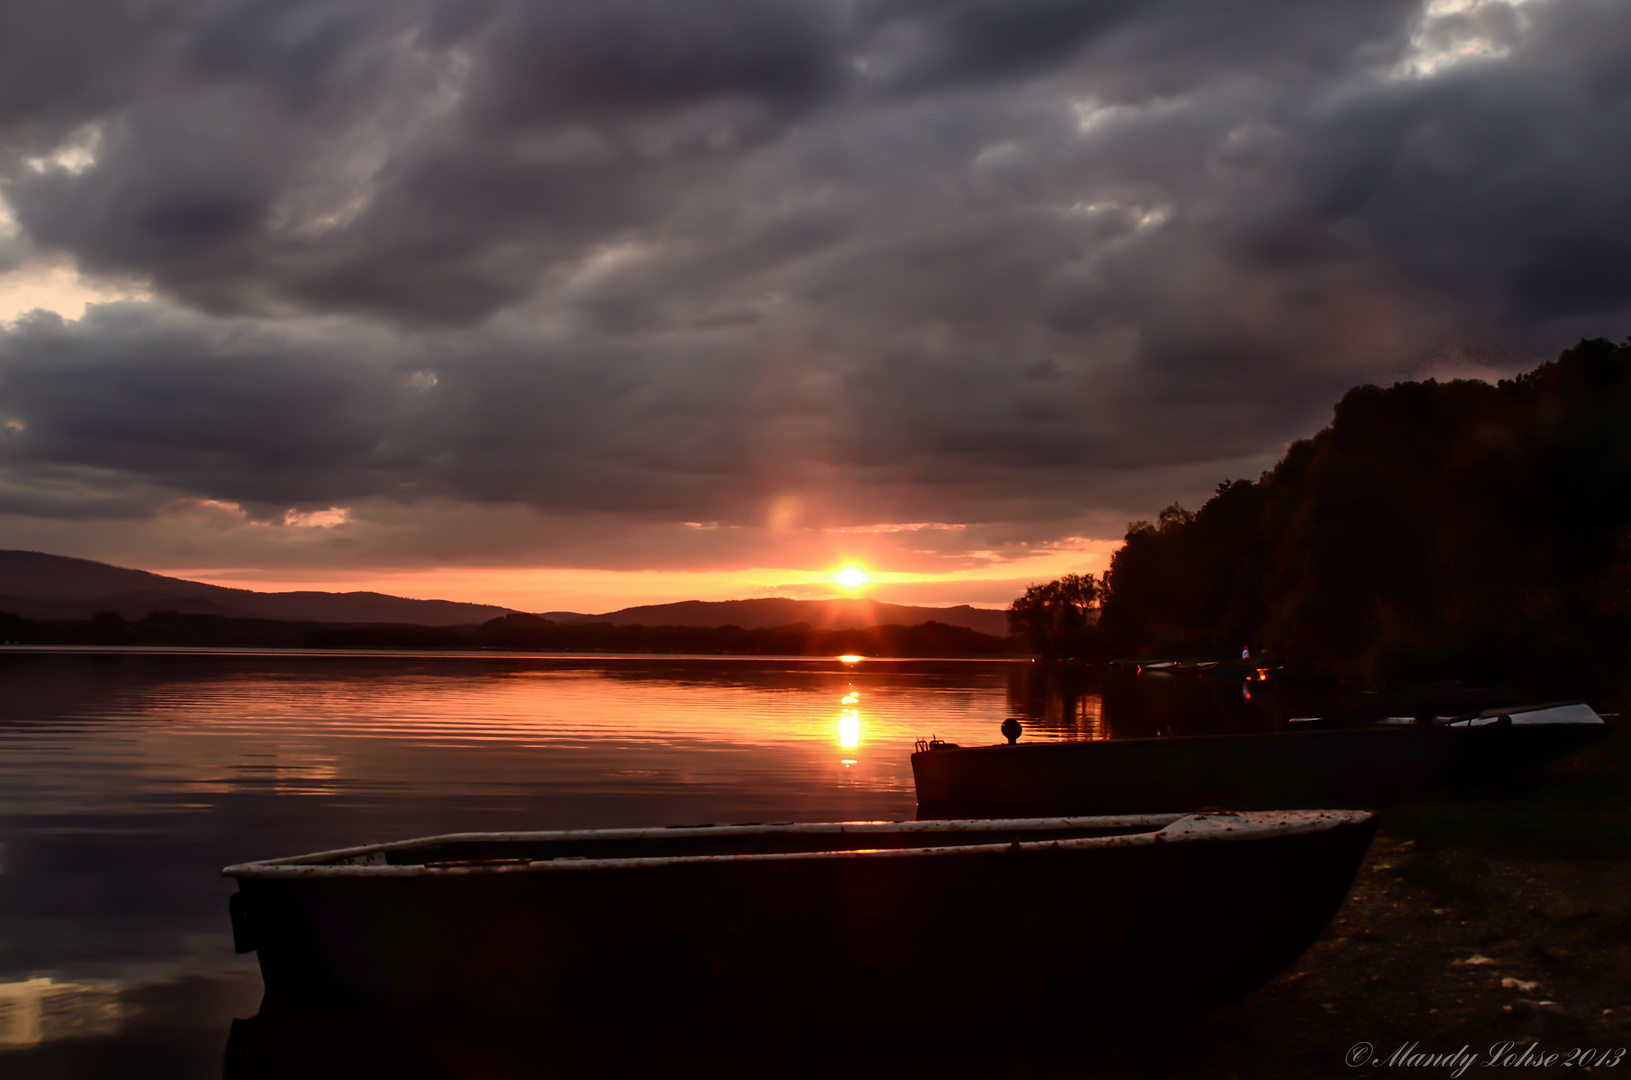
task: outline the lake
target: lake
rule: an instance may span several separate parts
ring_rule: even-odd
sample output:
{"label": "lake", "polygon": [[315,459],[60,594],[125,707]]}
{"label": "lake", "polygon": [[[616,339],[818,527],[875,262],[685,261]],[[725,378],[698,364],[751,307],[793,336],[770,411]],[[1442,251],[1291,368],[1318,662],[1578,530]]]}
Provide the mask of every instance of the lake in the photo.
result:
{"label": "lake", "polygon": [[262,993],[254,956],[233,956],[223,864],[442,832],[742,822],[912,818],[915,802],[909,757],[915,740],[932,736],[967,744],[996,742],[1004,716],[1023,715],[1031,739],[1100,737],[1108,731],[1097,692],[1054,686],[1029,662],[575,657],[204,652],[40,651],[0,650],[0,1073],[7,1077],[218,1077],[232,1019],[255,1014]]}

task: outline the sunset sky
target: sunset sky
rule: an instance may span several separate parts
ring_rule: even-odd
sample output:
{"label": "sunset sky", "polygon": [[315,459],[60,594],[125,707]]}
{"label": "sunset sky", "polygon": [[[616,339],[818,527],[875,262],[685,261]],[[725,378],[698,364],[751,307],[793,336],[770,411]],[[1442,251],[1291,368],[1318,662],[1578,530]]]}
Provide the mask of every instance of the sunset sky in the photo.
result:
{"label": "sunset sky", "polygon": [[1631,5],[1619,0],[936,0],[10,0],[0,8],[0,543],[250,588],[368,589],[545,610],[598,611],[667,599],[837,595],[845,566],[869,575],[849,590],[900,603],[1003,605],[1032,581],[1104,567],[1130,520],[1201,503],[1221,480],[1258,476],[1352,384],[1424,377],[1504,377],[1587,337],[1631,333]]}

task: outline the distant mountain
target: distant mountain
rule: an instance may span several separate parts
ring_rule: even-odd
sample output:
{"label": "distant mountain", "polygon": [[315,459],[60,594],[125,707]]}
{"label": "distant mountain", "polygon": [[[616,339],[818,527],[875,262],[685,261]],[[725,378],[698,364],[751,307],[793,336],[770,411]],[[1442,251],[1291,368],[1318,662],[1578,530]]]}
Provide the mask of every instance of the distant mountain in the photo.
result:
{"label": "distant mountain", "polygon": [[[417,600],[369,592],[332,593],[311,591],[268,593],[210,585],[87,560],[26,551],[0,551],[0,610],[31,619],[85,619],[99,612],[114,611],[129,620],[140,620],[154,610],[227,617],[334,623],[388,623],[447,626],[478,624],[515,611],[504,607],[437,600]],[[820,601],[764,598],[714,602],[694,601],[633,607],[604,614],[546,612],[544,617],[559,623],[609,622],[618,625],[767,628],[803,623],[825,630],[859,629],[888,624],[915,626],[932,621],[1000,636],[1008,633],[1005,611],[961,606],[942,608],[909,606],[854,599]]]}
{"label": "distant mountain", "polygon": [[333,593],[310,591],[267,593],[210,585],[86,560],[25,551],[0,551],[0,610],[31,619],[87,618],[102,611],[115,611],[128,620],[137,620],[156,610],[244,618],[341,623],[396,623],[441,626],[477,624],[513,612],[498,606],[405,598],[370,592]]}
{"label": "distant mountain", "polygon": [[692,601],[632,607],[597,616],[568,612],[548,612],[543,616],[557,622],[609,622],[615,625],[680,626],[714,627],[732,625],[748,629],[775,627],[805,622],[819,629],[851,629],[893,624],[911,627],[932,621],[973,629],[982,633],[1004,636],[1008,633],[1006,611],[975,608],[965,605],[943,608],[898,605],[859,599],[816,601],[772,598],[712,602]]}

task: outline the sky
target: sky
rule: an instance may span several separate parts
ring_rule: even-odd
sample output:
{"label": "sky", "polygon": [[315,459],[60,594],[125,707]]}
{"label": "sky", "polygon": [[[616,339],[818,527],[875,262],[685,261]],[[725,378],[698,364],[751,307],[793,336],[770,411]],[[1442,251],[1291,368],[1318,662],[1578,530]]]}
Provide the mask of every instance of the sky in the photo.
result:
{"label": "sky", "polygon": [[865,568],[868,596],[902,603],[1003,605],[1031,582],[1104,567],[1128,526],[1174,502],[1196,508],[1221,481],[1255,476],[1327,421],[1348,386],[1413,378],[1498,378],[1533,366],[1581,338],[1631,333],[1631,6],[1620,0],[686,0],[9,0],[0,10],[0,543],[249,588],[353,588],[578,612],[689,598],[833,595],[839,568]]}

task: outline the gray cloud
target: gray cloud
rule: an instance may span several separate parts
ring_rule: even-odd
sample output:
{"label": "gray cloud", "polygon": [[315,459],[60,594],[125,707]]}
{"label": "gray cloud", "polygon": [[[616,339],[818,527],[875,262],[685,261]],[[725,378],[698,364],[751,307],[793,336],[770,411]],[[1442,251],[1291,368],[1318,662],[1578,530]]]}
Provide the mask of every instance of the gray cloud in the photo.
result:
{"label": "gray cloud", "polygon": [[806,524],[945,520],[1015,530],[1038,541],[1118,524],[1272,461],[1286,441],[1315,429],[1346,385],[1444,370],[1510,371],[1586,335],[1623,335],[1631,307],[1631,198],[1621,180],[1631,147],[1630,10],[1594,0],[1464,4],[1114,2],[630,0],[62,5],[40,0],[1,15],[0,189],[19,227],[0,261],[66,253],[86,272],[150,281],[155,300],[98,309],[76,324],[34,316],[0,335],[1,511],[42,518],[139,517],[186,499],[238,503],[259,519],[332,505],[524,507],[551,520],[764,523],[778,500],[796,499]]}

